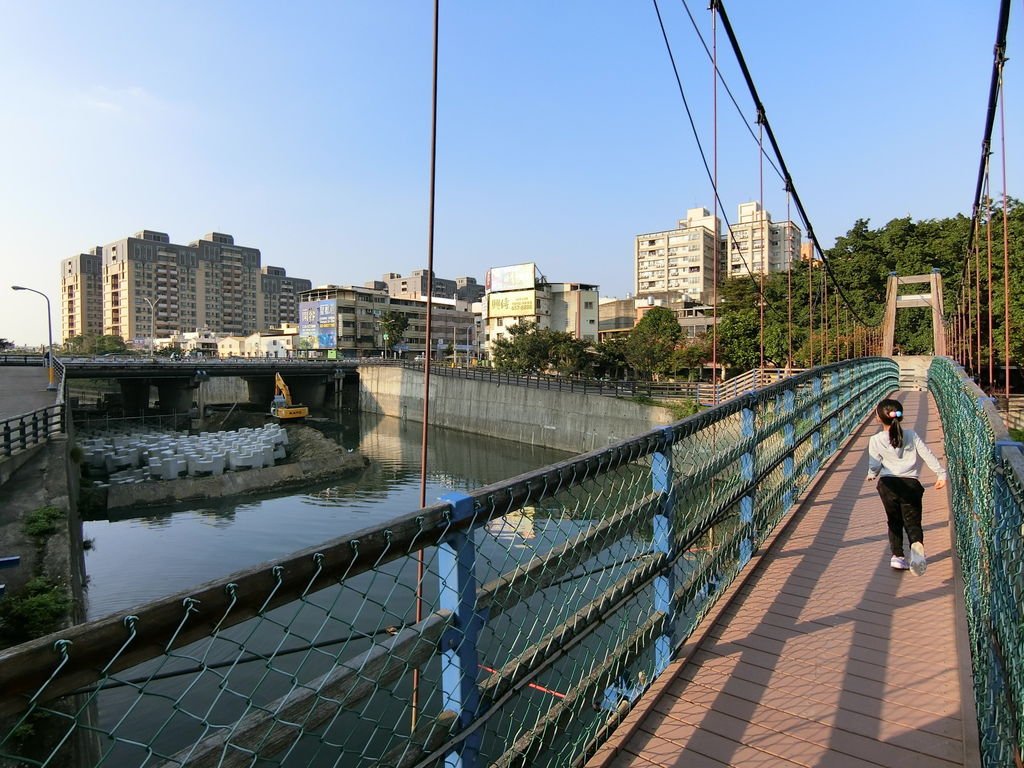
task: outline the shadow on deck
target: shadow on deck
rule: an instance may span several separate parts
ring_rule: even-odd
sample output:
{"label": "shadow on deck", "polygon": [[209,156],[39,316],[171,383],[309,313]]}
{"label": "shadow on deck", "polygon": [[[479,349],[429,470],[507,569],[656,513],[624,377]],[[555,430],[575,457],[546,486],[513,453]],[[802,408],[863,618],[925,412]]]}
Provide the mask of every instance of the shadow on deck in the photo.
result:
{"label": "shadow on deck", "polygon": [[[925,496],[924,530],[930,567],[922,577],[890,569],[885,517],[873,483],[866,482],[868,438],[878,429],[872,418],[856,432],[772,543],[755,556],[746,576],[723,601],[720,613],[696,633],[680,659],[643,698],[588,767],[706,766],[973,766],[978,764],[977,732],[959,574],[952,545],[947,492],[934,490],[930,469],[922,467]],[[934,402],[926,392],[901,392],[896,396],[906,404],[904,424],[918,432],[945,465],[941,425]]]}

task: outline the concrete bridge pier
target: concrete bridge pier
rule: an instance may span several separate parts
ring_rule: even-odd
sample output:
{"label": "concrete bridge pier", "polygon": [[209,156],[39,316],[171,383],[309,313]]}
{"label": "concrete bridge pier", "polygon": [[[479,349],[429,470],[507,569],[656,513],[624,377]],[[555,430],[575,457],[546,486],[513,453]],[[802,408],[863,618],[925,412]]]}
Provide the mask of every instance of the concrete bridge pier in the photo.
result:
{"label": "concrete bridge pier", "polygon": [[149,406],[151,381],[147,379],[128,379],[119,381],[123,410],[126,415],[133,416],[145,413]]}
{"label": "concrete bridge pier", "polygon": [[196,389],[191,381],[186,380],[180,379],[167,379],[155,381],[158,391],[161,411],[165,412],[188,413],[196,396]]}

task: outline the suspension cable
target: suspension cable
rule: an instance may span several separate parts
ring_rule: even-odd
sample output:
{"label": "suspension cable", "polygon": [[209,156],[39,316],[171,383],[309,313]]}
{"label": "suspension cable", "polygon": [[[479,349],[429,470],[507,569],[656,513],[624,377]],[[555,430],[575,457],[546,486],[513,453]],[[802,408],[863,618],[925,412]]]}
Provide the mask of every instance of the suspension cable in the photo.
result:
{"label": "suspension cable", "polygon": [[[764,295],[764,277],[768,267],[766,255],[766,250],[768,235],[765,231],[766,215],[764,205],[764,177],[763,126],[760,119],[762,114],[758,113],[758,146],[759,168],[759,204],[760,208],[759,231],[761,242],[759,278],[759,291],[762,297],[759,303],[759,339],[760,357],[759,370],[763,372],[765,365],[765,340]],[[762,385],[759,375],[758,386]]]}
{"label": "suspension cable", "polygon": [[988,323],[987,330],[988,354],[988,388],[992,387],[994,376],[994,332],[993,309],[992,252],[993,241],[992,228],[992,201],[990,193],[990,179],[986,173],[986,190],[985,194],[986,218],[987,264],[987,319]]}
{"label": "suspension cable", "polygon": [[[787,326],[788,346],[787,369],[791,373],[793,365],[793,306],[792,283],[793,256],[791,231],[787,237],[786,249],[787,251],[787,311],[788,319]],[[786,201],[787,220],[791,225],[790,210],[790,191],[787,184],[786,192],[787,196]]]}
{"label": "suspension cable", "polygon": [[[420,508],[426,507],[427,463],[428,459],[429,393],[432,351],[432,317],[433,297],[435,197],[436,181],[438,61],[439,0],[434,0],[431,127],[428,217],[427,305],[426,309],[422,433],[421,439],[420,482]],[[418,624],[423,618],[423,586],[425,575],[425,555],[421,548],[417,554],[417,573],[415,611],[415,619]],[[420,670],[414,666],[412,683],[410,729],[416,731],[418,717]]]}
{"label": "suspension cable", "polygon": [[[713,160],[712,186],[715,205],[713,220],[714,224],[720,206],[724,219],[724,206],[719,205],[718,186],[718,151],[717,106],[718,83],[717,74],[717,31],[716,16],[712,6],[712,44],[713,92]],[[713,276],[712,297],[713,341],[712,360],[713,404],[718,404],[717,325],[719,250],[719,237],[716,230],[713,249]],[[666,45],[669,49],[670,59],[679,84],[680,94],[683,90],[674,58],[671,52],[667,35],[656,0],[653,0]],[[691,117],[691,123],[699,148],[700,142]],[[689,116],[689,105],[686,110]]]}
{"label": "suspension cable", "polygon": [[[715,67],[718,78],[736,109],[741,120],[753,140],[759,141],[738,102],[721,72]],[[715,60],[700,30],[695,18],[689,8],[686,0],[682,0],[682,4],[699,39],[708,57],[714,62]],[[767,160],[780,179],[784,178],[782,173],[769,156],[763,152],[763,146],[759,143],[763,159]]]}
{"label": "suspension cable", "polygon": [[866,325],[877,325],[877,323],[869,323],[862,318],[844,292],[814,234],[812,225],[793,182],[782,153],[766,115],[764,106],[759,96],[735,34],[723,4],[723,0],[711,0],[711,8],[717,11],[730,42],[754,103],[782,172],[784,180],[791,188],[793,199],[808,235],[809,239],[821,257],[823,268],[844,301],[859,321]]}
{"label": "suspension cable", "polygon": [[1008,398],[1011,392],[1010,381],[1010,373],[1011,355],[1010,351],[1011,323],[1009,296],[1010,271],[1009,254],[1006,157],[1005,114],[1005,97],[1003,75],[1005,55],[1000,62],[999,88],[1001,156],[1002,174],[1002,211],[1003,233],[1003,284],[1004,294],[1003,299],[1004,317],[1004,393]]}
{"label": "suspension cable", "polygon": [[[732,241],[732,226],[718,191],[717,174],[717,90],[718,76],[714,77],[713,111],[714,132],[713,141],[712,162],[709,164],[681,79],[657,0],[652,0],[680,95],[685,109],[694,139],[708,178],[712,183],[714,203],[714,213],[716,220],[721,210],[721,219],[724,223],[730,239],[738,252],[738,244]],[[718,232],[715,232],[714,249],[712,315],[715,327],[717,324],[717,301],[719,254]],[[784,319],[771,302],[761,293],[759,285],[748,262],[741,258],[747,274],[758,291],[760,297],[779,319]],[[717,48],[715,23],[713,18],[713,70],[717,73]],[[717,332],[713,329],[713,365],[717,358]]]}
{"label": "suspension cable", "polygon": [[[983,183],[988,171],[988,160],[991,148],[991,135],[993,130],[1002,64],[1005,60],[1006,40],[1010,7],[1010,0],[1001,0],[994,51],[994,58],[986,114],[986,120],[982,143],[982,150],[972,211],[972,220],[978,218],[982,194]],[[969,256],[977,232],[972,227],[968,235],[967,247],[965,253]]]}

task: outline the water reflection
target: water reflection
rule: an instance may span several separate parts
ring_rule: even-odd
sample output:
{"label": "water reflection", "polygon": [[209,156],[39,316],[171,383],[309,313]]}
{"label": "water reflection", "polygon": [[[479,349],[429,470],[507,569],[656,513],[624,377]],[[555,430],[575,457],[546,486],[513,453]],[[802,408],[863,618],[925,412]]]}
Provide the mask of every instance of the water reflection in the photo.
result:
{"label": "water reflection", "polygon": [[[85,555],[88,578],[87,608],[90,619],[128,608],[229,574],[418,509],[421,425],[391,417],[345,412],[337,422],[315,423],[345,448],[358,449],[371,460],[367,469],[332,483],[282,495],[209,500],[184,506],[119,510],[113,518],[85,522],[84,534],[94,545]],[[451,490],[468,491],[563,459],[563,452],[480,437],[433,427],[429,434],[427,493],[428,504]],[[511,520],[495,521],[502,536],[514,536],[525,542],[532,538],[532,514],[526,511]]]}

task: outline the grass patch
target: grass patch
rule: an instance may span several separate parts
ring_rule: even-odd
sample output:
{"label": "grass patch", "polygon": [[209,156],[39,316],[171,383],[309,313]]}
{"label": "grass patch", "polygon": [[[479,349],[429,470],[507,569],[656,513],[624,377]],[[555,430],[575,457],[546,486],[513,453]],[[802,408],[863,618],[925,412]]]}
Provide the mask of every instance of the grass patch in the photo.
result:
{"label": "grass patch", "polygon": [[1010,428],[1009,433],[1012,440],[1019,442],[1024,442],[1024,429],[1014,429]]}
{"label": "grass patch", "polygon": [[633,402],[642,405],[660,407],[668,409],[672,414],[674,419],[678,421],[703,411],[703,407],[694,400],[664,401],[656,400],[650,397],[637,395],[629,398]]}
{"label": "grass patch", "polygon": [[14,645],[52,633],[61,627],[70,609],[71,600],[65,587],[43,576],[36,576],[15,594],[6,596],[0,603],[0,642],[4,645]]}
{"label": "grass patch", "polygon": [[65,513],[60,509],[53,506],[46,506],[35,510],[27,515],[23,524],[23,530],[26,535],[36,538],[48,537],[58,531],[58,522],[65,520]]}

